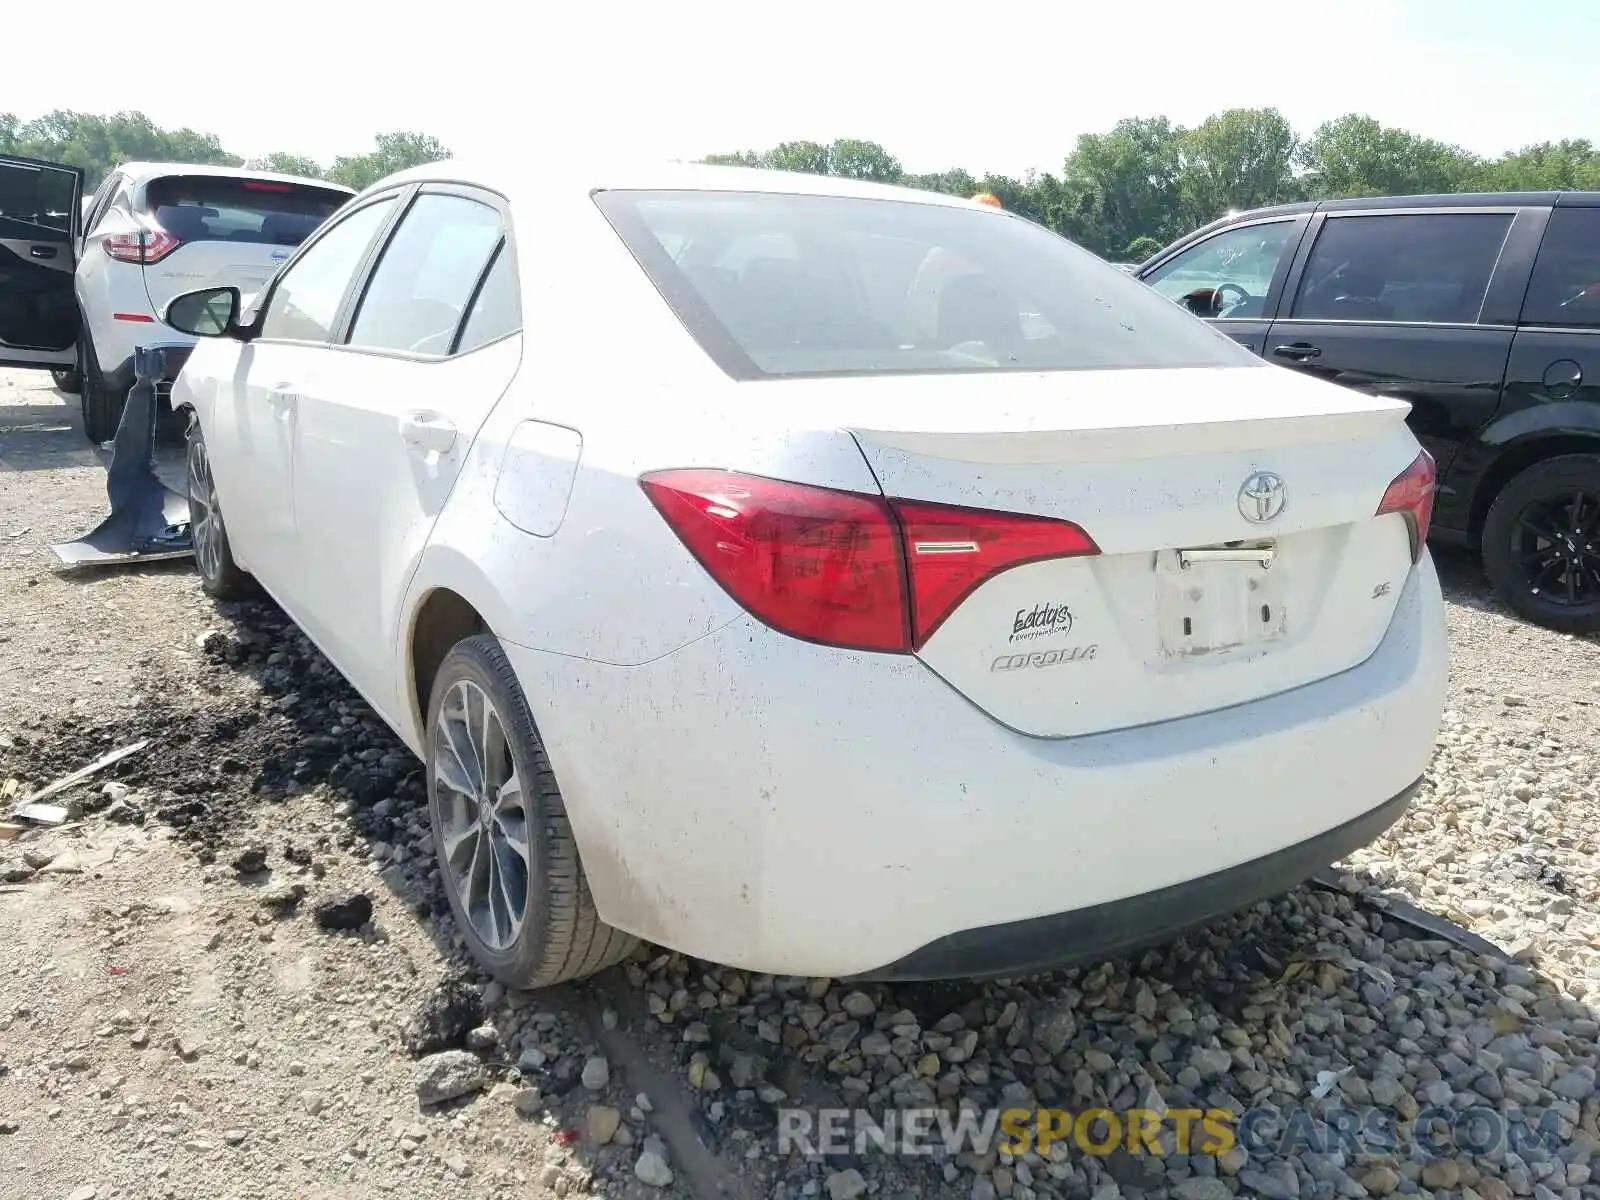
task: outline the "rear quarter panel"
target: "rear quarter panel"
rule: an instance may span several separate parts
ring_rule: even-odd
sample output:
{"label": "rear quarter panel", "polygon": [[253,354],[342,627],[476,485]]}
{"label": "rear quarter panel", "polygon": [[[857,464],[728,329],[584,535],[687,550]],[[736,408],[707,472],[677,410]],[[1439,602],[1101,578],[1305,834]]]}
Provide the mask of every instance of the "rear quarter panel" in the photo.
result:
{"label": "rear quarter panel", "polygon": [[[524,350],[516,379],[483,425],[407,590],[395,639],[401,678],[408,678],[411,622],[431,591],[446,587],[473,604],[499,638],[527,647],[613,665],[635,666],[665,655],[736,620],[744,612],[698,565],[644,495],[638,477],[648,470],[692,466],[729,468],[873,493],[877,486],[852,438],[838,429],[807,429],[779,384],[735,384],[696,346],[593,204],[535,197],[513,205],[522,285]],[[549,479],[517,476],[539,469],[572,473],[563,513],[534,533],[518,527],[500,511],[510,496],[549,494]],[[576,467],[506,450],[530,421],[578,434]],[[529,695],[535,717],[559,697]]]}

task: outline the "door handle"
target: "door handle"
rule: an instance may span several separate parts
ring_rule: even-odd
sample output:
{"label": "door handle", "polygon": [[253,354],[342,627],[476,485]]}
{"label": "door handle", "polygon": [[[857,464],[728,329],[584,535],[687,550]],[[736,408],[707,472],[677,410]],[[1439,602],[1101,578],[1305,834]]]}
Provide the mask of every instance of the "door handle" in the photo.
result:
{"label": "door handle", "polygon": [[37,259],[54,259],[57,255],[57,247],[48,245],[35,245],[30,247],[30,256]]}
{"label": "door handle", "polygon": [[1274,356],[1294,361],[1303,361],[1320,357],[1322,352],[1321,348],[1307,342],[1298,342],[1274,347],[1273,352]]}
{"label": "door handle", "polygon": [[422,450],[444,454],[454,446],[458,431],[451,422],[435,413],[425,412],[413,412],[402,415],[399,421],[400,435],[408,444]]}

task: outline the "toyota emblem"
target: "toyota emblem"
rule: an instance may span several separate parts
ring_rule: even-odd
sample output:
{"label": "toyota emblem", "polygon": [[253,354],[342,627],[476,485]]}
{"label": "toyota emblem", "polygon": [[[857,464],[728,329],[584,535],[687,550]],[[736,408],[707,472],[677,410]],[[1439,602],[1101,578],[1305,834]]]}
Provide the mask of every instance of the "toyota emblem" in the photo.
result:
{"label": "toyota emblem", "polygon": [[1245,480],[1238,494],[1238,508],[1245,519],[1258,524],[1270,521],[1281,514],[1286,504],[1286,488],[1281,478],[1272,472],[1262,471],[1253,474]]}

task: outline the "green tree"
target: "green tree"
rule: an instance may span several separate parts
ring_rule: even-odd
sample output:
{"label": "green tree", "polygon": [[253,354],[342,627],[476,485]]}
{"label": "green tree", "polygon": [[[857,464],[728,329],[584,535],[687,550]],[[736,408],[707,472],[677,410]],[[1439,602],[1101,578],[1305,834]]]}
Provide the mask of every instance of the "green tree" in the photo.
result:
{"label": "green tree", "polygon": [[1147,236],[1141,236],[1133,240],[1126,249],[1126,261],[1137,262],[1142,262],[1156,254],[1164,247],[1163,243],[1155,238]]}
{"label": "green tree", "polygon": [[325,178],[325,171],[316,161],[308,157],[282,151],[276,151],[264,156],[249,160],[245,165],[250,169],[316,179]]}
{"label": "green tree", "polygon": [[226,151],[215,134],[200,133],[191,129],[163,130],[140,112],[124,112],[106,116],[58,110],[24,123],[9,115],[0,120],[0,145],[11,153],[72,165],[84,169],[87,187],[93,188],[113,166],[129,161],[166,161],[239,166],[242,160]]}
{"label": "green tree", "polygon": [[863,180],[885,183],[898,183],[903,177],[901,162],[877,143],[858,139],[838,139],[828,148],[828,174]]}
{"label": "green tree", "polygon": [[803,140],[782,143],[760,156],[760,165],[765,168],[823,175],[831,174],[830,151],[828,146],[816,142]]}
{"label": "green tree", "polygon": [[736,152],[709,155],[701,161],[710,165],[756,168],[762,166],[762,155],[755,151],[740,151]]}
{"label": "green tree", "polygon": [[325,176],[333,181],[360,190],[396,172],[449,158],[451,153],[436,137],[415,132],[391,132],[377,135],[375,149],[365,154],[337,157]]}
{"label": "green tree", "polygon": [[1475,185],[1484,173],[1485,164],[1464,150],[1393,127],[1386,127],[1370,116],[1351,113],[1320,125],[1300,147],[1297,158],[1305,173],[1302,182],[1310,196],[1328,198],[1456,192]]}
{"label": "green tree", "polygon": [[915,175],[904,175],[901,181],[905,186],[952,195],[970,197],[980,190],[977,180],[966,169],[954,168],[943,172]]}
{"label": "green tree", "polygon": [[1065,163],[1057,228],[1098,253],[1110,255],[1143,234],[1169,240],[1181,232],[1177,201],[1181,171],[1184,131],[1164,117],[1123,119],[1106,134],[1082,134]]}
{"label": "green tree", "polygon": [[831,175],[887,183],[897,183],[904,177],[900,162],[879,143],[858,139],[839,139],[828,145],[812,141],[789,141],[762,152],[750,150],[709,155],[701,161],[713,165],[755,167],[822,175]]}
{"label": "green tree", "polygon": [[1181,147],[1182,167],[1178,182],[1183,225],[1191,227],[1201,226],[1232,209],[1248,209],[1299,198],[1300,193],[1293,170],[1298,142],[1292,126],[1277,109],[1232,109],[1208,118],[1183,136]]}
{"label": "green tree", "polygon": [[1508,191],[1577,189],[1582,190],[1600,190],[1600,153],[1587,138],[1534,144],[1507,154],[1493,164],[1485,164],[1477,174],[1478,185],[1486,190]]}

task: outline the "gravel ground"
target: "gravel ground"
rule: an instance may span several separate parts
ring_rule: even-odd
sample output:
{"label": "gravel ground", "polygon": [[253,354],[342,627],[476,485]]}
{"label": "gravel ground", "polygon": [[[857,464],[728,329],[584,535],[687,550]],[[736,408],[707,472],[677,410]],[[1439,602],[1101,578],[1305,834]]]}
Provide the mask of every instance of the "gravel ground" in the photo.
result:
{"label": "gravel ground", "polygon": [[[417,765],[272,605],[212,605],[184,564],[71,576],[55,571],[49,545],[89,529],[103,510],[103,469],[45,376],[0,371],[0,777],[27,791],[138,738],[151,744],[72,792],[73,824],[0,842],[0,1196],[40,1197],[653,1196],[1046,1198],[1425,1195],[1466,1198],[1599,1196],[1596,1070],[1600,1044],[1600,822],[1595,756],[1600,686],[1596,644],[1523,626],[1493,606],[1471,561],[1443,555],[1454,653],[1451,707],[1424,793],[1390,835],[1341,866],[1337,886],[1305,888],[1138,958],[1022,981],[849,989],[831,981],[759,977],[653,950],[586,984],[525,996],[478,978],[462,957],[432,867]],[[888,1155],[870,1145],[818,1156],[779,1152],[779,1109],[974,1109],[1031,1107],[1273,1112],[1300,1136],[1192,1155],[1166,1134],[1163,1154],[1086,1154],[1062,1141],[1046,1152]],[[1391,1114],[1401,1133],[1451,1114],[1517,1114],[1549,1137],[1483,1146],[1460,1133],[1434,1143],[1444,1154],[1359,1154],[1324,1135],[1351,1110]],[[1475,950],[1417,928],[1408,905],[1490,939],[1504,954]]]}

